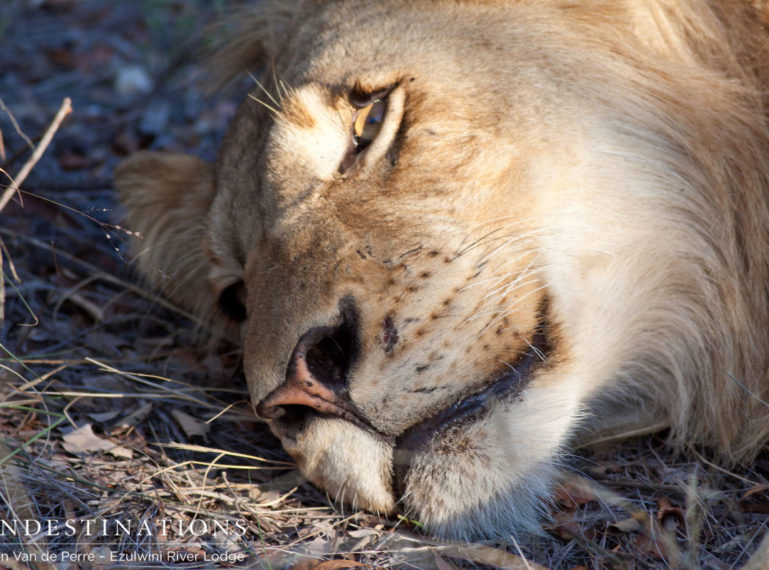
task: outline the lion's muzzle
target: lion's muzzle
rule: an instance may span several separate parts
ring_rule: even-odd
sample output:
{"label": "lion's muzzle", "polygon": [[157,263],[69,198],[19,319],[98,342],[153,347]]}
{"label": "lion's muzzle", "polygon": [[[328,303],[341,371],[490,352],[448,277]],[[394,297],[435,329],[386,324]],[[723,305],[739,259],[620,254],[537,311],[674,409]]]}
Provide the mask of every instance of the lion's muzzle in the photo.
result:
{"label": "lion's muzzle", "polygon": [[284,382],[267,395],[256,407],[257,414],[267,420],[279,420],[284,423],[300,424],[309,413],[340,417],[367,429],[372,429],[349,397],[348,372],[357,357],[357,314],[350,298],[340,302],[340,323],[336,325],[313,327],[301,336],[292,352],[287,368]]}

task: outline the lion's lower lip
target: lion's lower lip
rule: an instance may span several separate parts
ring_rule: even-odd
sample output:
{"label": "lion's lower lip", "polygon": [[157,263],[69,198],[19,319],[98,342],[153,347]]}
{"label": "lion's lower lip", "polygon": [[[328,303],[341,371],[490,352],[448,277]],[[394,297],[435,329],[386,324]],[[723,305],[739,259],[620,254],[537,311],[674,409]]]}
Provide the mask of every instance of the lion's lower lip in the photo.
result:
{"label": "lion's lower lip", "polygon": [[402,482],[414,454],[426,447],[436,434],[450,427],[479,418],[493,402],[509,401],[523,390],[536,364],[545,362],[550,350],[547,336],[541,326],[530,344],[530,349],[523,353],[513,365],[496,380],[479,392],[463,398],[426,419],[410,427],[396,438],[394,457],[396,482]]}
{"label": "lion's lower lip", "polygon": [[479,392],[465,397],[430,417],[410,427],[397,438],[396,444],[397,448],[417,449],[437,432],[460,421],[476,416],[487,408],[489,404],[513,397],[523,389],[535,364],[544,361],[544,357],[548,352],[548,344],[545,334],[541,331],[536,333],[529,350],[521,354],[517,361],[504,373],[496,380]]}

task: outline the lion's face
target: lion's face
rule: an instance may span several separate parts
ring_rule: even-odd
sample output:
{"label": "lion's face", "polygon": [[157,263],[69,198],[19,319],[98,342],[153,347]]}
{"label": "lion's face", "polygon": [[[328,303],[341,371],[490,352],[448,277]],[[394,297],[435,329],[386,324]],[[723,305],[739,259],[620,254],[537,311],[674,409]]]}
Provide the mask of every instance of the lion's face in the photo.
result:
{"label": "lion's face", "polygon": [[[618,63],[562,22],[570,13],[531,2],[500,7],[492,3],[335,2],[299,14],[274,53],[273,67],[241,107],[222,150],[216,172],[216,194],[201,233],[208,261],[206,273],[224,308],[241,323],[245,371],[257,413],[267,421],[308,478],[340,500],[375,511],[402,510],[440,532],[465,537],[501,534],[531,526],[539,499],[546,494],[554,459],[597,390],[613,379],[632,376],[639,370],[673,370],[678,364],[648,365],[678,326],[664,316],[701,293],[692,284],[692,268],[704,265],[700,242],[679,239],[696,222],[673,215],[665,208],[696,208],[703,228],[718,215],[699,197],[662,194],[659,189],[681,174],[668,172],[667,160],[681,152],[662,132],[636,133],[633,121],[651,121],[633,94],[652,85],[635,85],[629,58]],[[632,26],[608,31],[626,40]]]}
{"label": "lion's face", "polygon": [[[424,9],[414,30],[403,28],[403,15],[382,5],[356,9],[353,17],[337,6],[301,24],[288,54],[278,59],[270,95],[257,89],[253,94],[276,111],[247,100],[220,160],[219,189],[212,217],[214,252],[240,252],[246,317],[243,327],[245,367],[254,403],[307,476],[337,498],[380,512],[401,506],[434,528],[470,530],[481,511],[497,513],[494,528],[514,518],[510,511],[531,509],[527,496],[541,494],[551,457],[577,410],[577,398],[547,388],[550,381],[568,381],[568,346],[560,336],[545,274],[554,254],[543,245],[555,225],[537,215],[564,192],[561,179],[576,160],[562,129],[578,128],[541,114],[557,95],[555,85],[531,86],[522,72],[519,81],[502,83],[495,73],[464,75],[457,67],[464,53],[496,26],[492,13],[482,14],[476,22],[462,23],[461,13]],[[413,49],[404,54],[400,44],[371,46],[371,37],[414,34]],[[534,73],[523,38],[519,65]],[[488,51],[488,59],[475,64],[493,71],[497,56]],[[457,37],[447,42],[441,30],[452,28]],[[361,114],[368,115],[367,133],[360,130]]]}

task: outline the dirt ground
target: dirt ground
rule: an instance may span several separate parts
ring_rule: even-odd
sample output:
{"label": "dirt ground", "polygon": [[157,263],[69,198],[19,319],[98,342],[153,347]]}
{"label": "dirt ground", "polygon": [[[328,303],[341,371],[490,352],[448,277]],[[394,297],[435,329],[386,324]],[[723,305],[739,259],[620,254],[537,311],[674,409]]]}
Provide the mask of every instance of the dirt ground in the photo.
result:
{"label": "dirt ground", "polygon": [[225,95],[205,96],[200,53],[222,33],[209,26],[242,2],[150,0],[111,2],[92,0],[2,0],[0,7],[0,193],[23,171],[66,97],[72,106],[44,153],[0,215],[1,271],[0,308],[0,566],[15,568],[163,567],[350,568],[739,568],[769,568],[755,556],[769,524],[769,457],[764,456],[752,467],[727,471],[710,464],[705,457],[678,457],[664,446],[664,434],[577,453],[569,458],[540,537],[475,544],[445,543],[423,535],[419,521],[382,518],[335,503],[304,480],[265,426],[253,420],[236,347],[209,339],[190,317],[143,285],[132,270],[127,244],[131,229],[122,225],[111,176],[120,159],[142,148],[189,152],[212,160],[227,124],[250,80],[246,76]]}

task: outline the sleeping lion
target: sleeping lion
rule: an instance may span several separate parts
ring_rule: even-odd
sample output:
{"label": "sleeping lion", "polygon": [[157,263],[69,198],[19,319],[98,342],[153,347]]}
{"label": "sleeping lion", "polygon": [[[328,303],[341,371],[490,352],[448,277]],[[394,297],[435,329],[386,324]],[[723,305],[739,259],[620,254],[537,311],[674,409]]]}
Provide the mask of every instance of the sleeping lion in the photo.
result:
{"label": "sleeping lion", "polygon": [[218,69],[228,76],[263,71],[233,120],[215,165],[187,155],[143,152],[126,160],[116,172],[116,184],[137,237],[138,266],[151,283],[210,322],[237,324],[244,351],[244,367],[255,411],[271,428],[308,478],[337,500],[380,513],[402,512],[443,536],[473,539],[533,531],[560,460],[570,447],[593,438],[618,437],[668,428],[672,445],[705,447],[725,463],[750,462],[769,436],[769,2],[711,0],[387,0],[264,1],[241,21],[243,30],[221,53]]}

